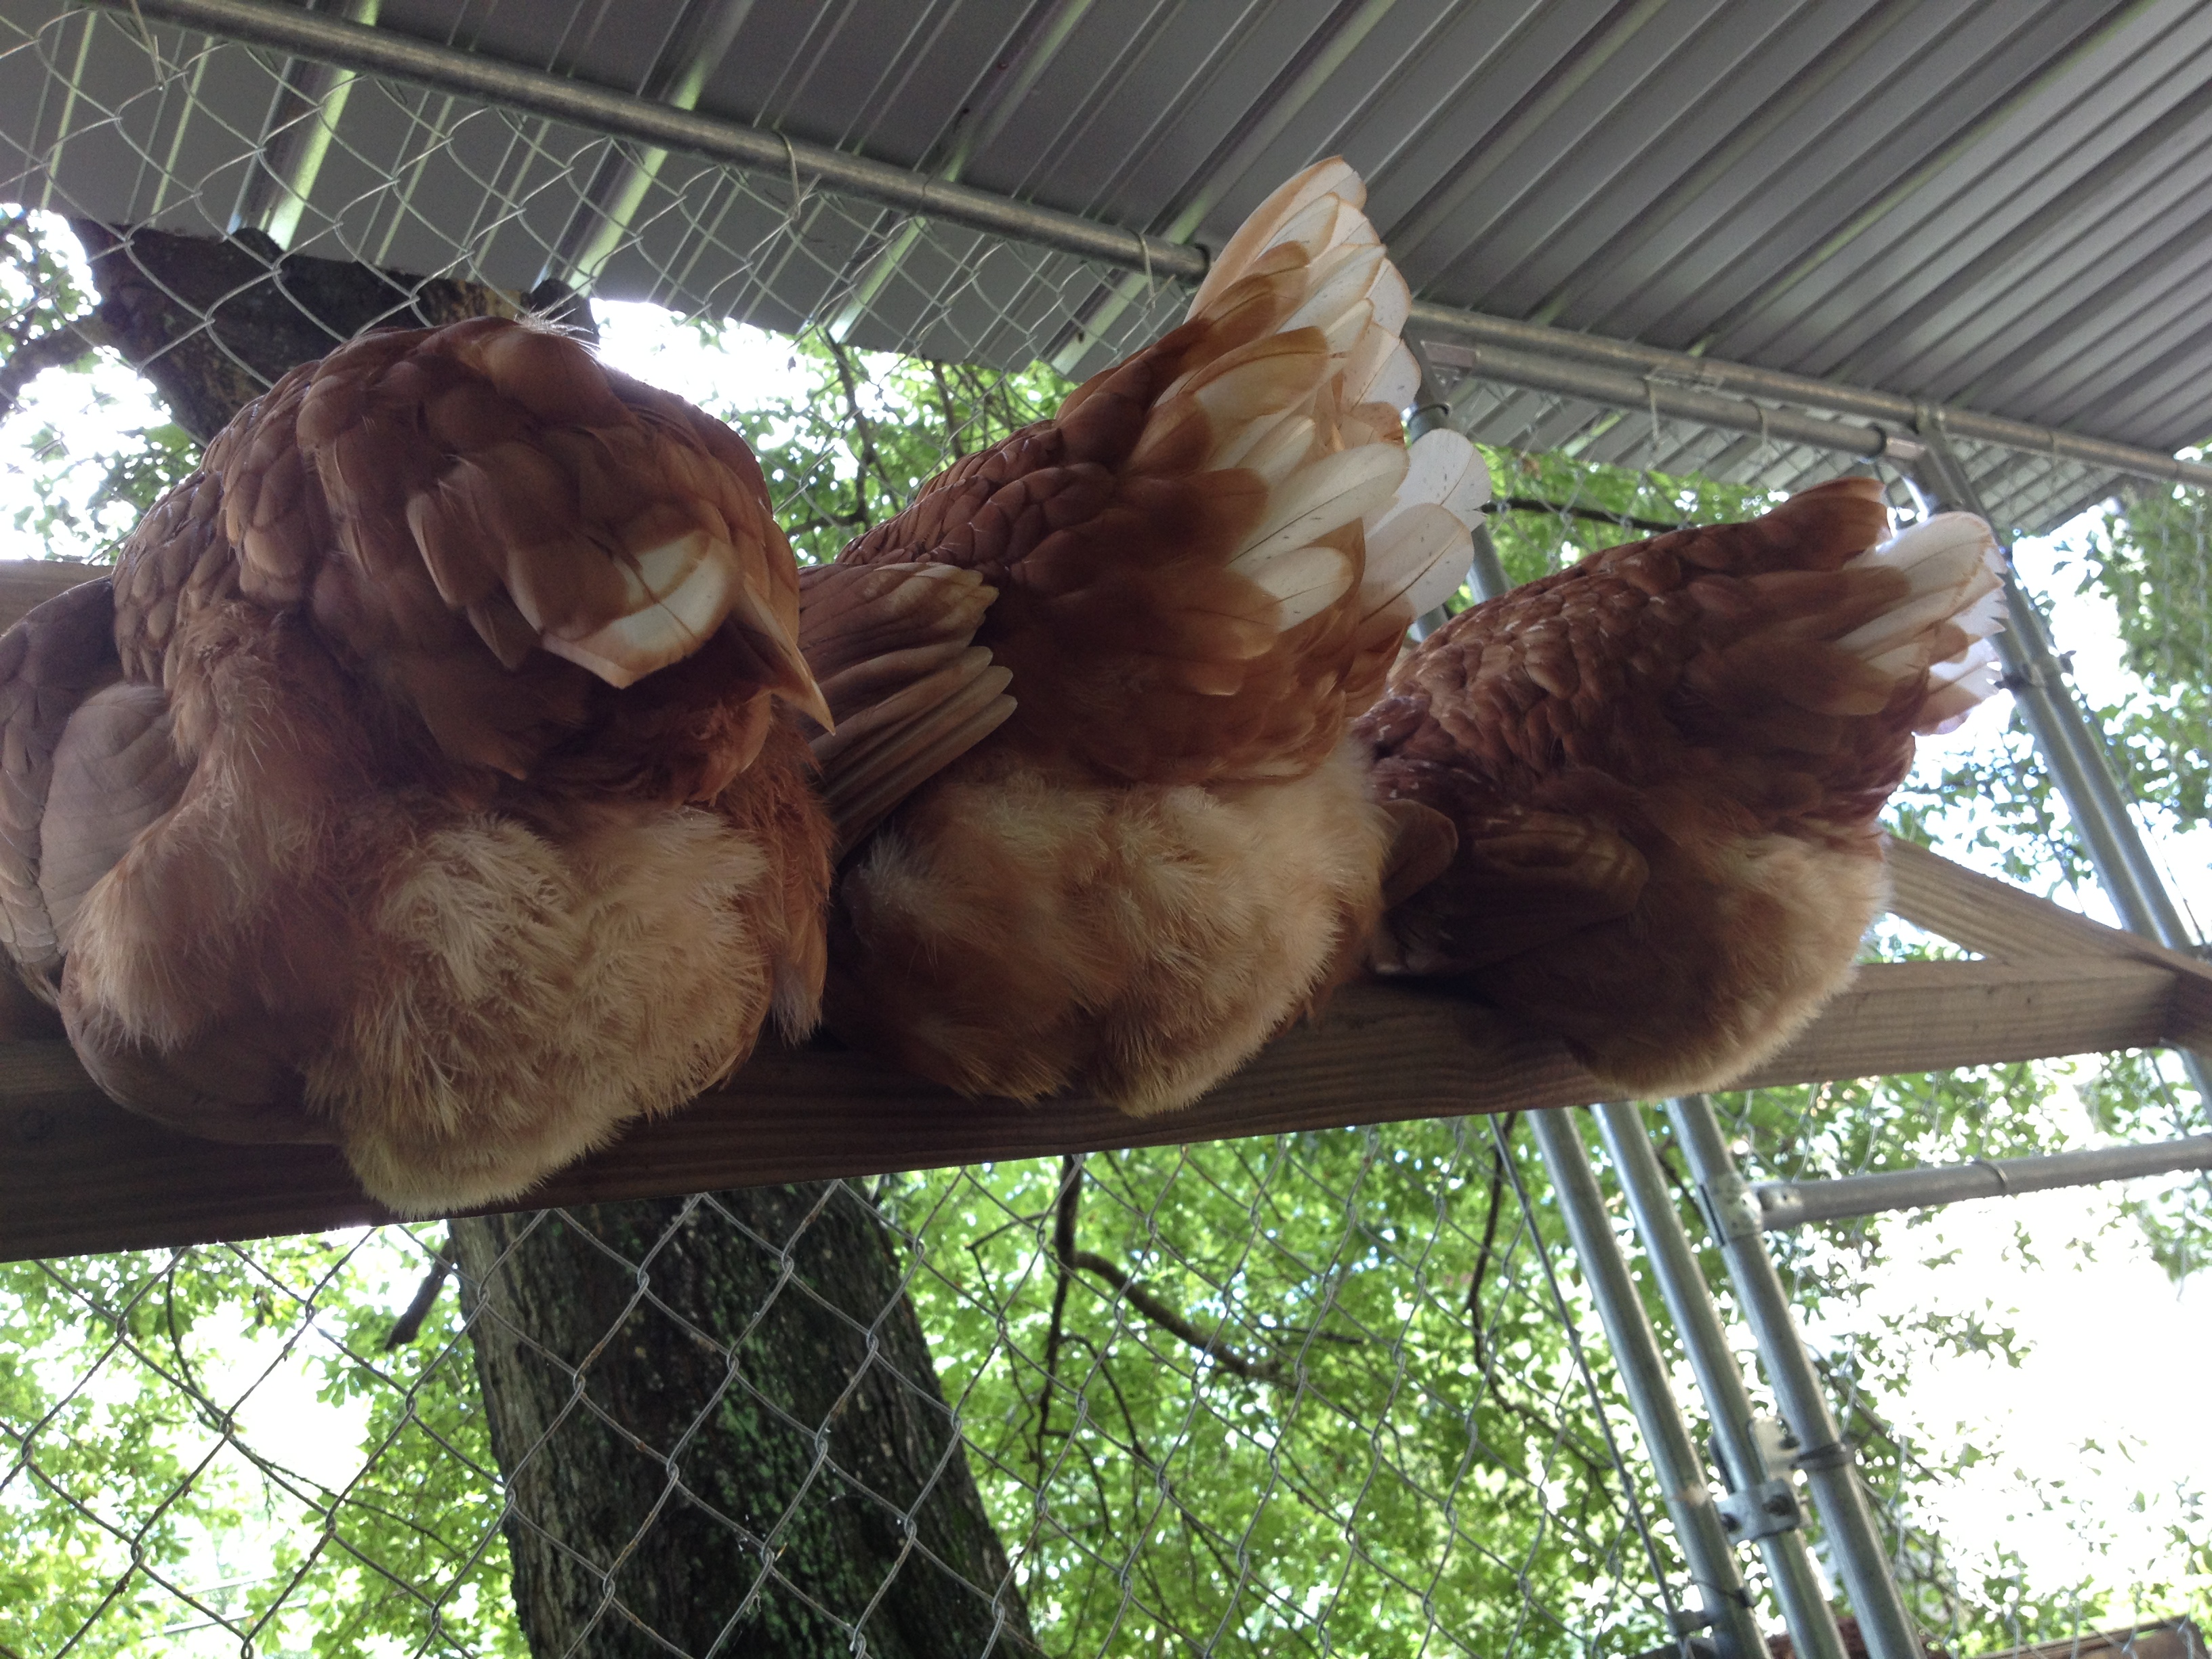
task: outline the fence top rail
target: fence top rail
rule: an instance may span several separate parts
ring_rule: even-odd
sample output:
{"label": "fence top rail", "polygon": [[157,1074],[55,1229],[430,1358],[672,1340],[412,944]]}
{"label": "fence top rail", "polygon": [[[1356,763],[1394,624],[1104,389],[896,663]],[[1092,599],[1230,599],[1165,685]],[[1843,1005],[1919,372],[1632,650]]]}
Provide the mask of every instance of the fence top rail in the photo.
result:
{"label": "fence top rail", "polygon": [[[420,40],[395,31],[258,0],[87,0],[94,6],[536,113],[592,131],[780,175],[795,174],[900,210],[1087,258],[1144,275],[1195,283],[1208,267],[1203,247],[1030,203],[748,125]],[[1954,434],[2018,451],[2075,460],[2145,478],[2212,487],[2212,467],[2151,450],[1960,408],[1925,406],[1901,395],[1417,301],[1408,328],[1574,364],[1624,371],[1642,381],[1773,399],[1905,428],[1935,417]]]}
{"label": "fence top rail", "polygon": [[1894,1211],[2190,1171],[2212,1170],[2212,1133],[2152,1144],[2075,1150],[2052,1154],[1871,1173],[1831,1179],[1764,1182],[1752,1188],[1765,1231],[1780,1231],[1829,1220],[1853,1218]]}

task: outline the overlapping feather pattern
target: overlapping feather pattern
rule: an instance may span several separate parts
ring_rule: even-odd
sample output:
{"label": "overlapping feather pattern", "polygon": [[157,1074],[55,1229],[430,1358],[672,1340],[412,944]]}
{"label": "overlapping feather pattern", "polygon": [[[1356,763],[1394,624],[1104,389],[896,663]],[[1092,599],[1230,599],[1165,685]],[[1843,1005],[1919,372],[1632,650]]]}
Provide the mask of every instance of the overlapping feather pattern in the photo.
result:
{"label": "overlapping feather pattern", "polygon": [[[1408,292],[1361,210],[1364,187],[1340,161],[1313,167],[1264,203],[1220,255],[1181,328],[1079,387],[1056,416],[957,465],[840,559],[842,571],[973,570],[993,595],[971,637],[1007,676],[1012,709],[991,714],[946,694],[941,719],[917,710],[902,741],[821,746],[832,798],[882,802],[878,787],[964,720],[973,747],[905,800],[847,862],[834,928],[830,1016],[841,1031],[963,1090],[1032,1097],[1080,1084],[1139,1112],[1184,1103],[1237,1064],[1347,968],[1376,912],[1395,831],[1343,744],[1347,722],[1379,690],[1410,620],[1456,587],[1488,478],[1470,444],[1440,430],[1407,451],[1398,414],[1419,380],[1401,337]],[[834,588],[849,574],[811,587],[802,637],[812,660],[830,661]],[[916,659],[950,664],[941,644]]]}

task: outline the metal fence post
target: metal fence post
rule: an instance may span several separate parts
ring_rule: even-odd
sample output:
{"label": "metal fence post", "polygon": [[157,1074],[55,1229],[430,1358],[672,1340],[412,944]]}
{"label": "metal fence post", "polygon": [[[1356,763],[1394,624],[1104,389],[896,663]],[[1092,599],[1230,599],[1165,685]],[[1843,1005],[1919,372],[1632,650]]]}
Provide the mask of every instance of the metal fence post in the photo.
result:
{"label": "metal fence post", "polygon": [[[1449,401],[1438,388],[1425,352],[1419,342],[1408,337],[1404,343],[1420,369],[1420,381],[1406,423],[1406,437],[1409,445],[1434,428],[1451,426]],[[1510,586],[1486,522],[1478,521],[1471,529],[1468,587],[1476,604],[1504,594]],[[1423,638],[1449,618],[1441,606],[1415,620],[1411,631],[1416,639]]]}
{"label": "metal fence post", "polygon": [[[2166,887],[2111,767],[2103,743],[2069,684],[2040,609],[2011,574],[2009,539],[2006,540],[2005,595],[2009,612],[2007,630],[1996,636],[2008,680],[2082,840],[2101,884],[2126,927],[2178,950],[2195,953],[2198,948]],[[1917,423],[1924,447],[1912,465],[1915,479],[1938,505],[1989,516],[1975,486],[1949,443],[1940,414],[1925,408]],[[2206,1109],[2212,1110],[2212,1074],[2197,1056],[2182,1049],[2179,1055]]]}
{"label": "metal fence post", "polygon": [[[1610,1102],[1596,1108],[1601,1132],[1662,1297],[1679,1332],[1715,1429],[1733,1493],[1753,1494],[1766,1470],[1766,1454],[1752,1429],[1753,1409],[1716,1307],[1674,1206],[1638,1105]],[[1780,1608],[1801,1659],[1844,1659],[1844,1648],[1799,1526],[1794,1494],[1782,1514],[1760,1513],[1736,1528],[1740,1542],[1753,1531]]]}
{"label": "metal fence post", "polygon": [[1765,1243],[1760,1217],[1729,1152],[1710,1098],[1693,1094],[1668,1103],[1669,1119],[1686,1152],[1740,1304],[1785,1419],[1802,1448],[1793,1462],[1807,1474],[1836,1565],[1859,1620],[1871,1659],[1923,1659],[1923,1650],[1892,1572],[1855,1466],[1789,1306],[1781,1282]]}
{"label": "metal fence post", "polygon": [[1955,1202],[2121,1181],[2166,1173],[2212,1170],[2212,1133],[2160,1142],[2076,1151],[2010,1159],[1975,1161],[1811,1181],[1764,1182],[1751,1190],[1764,1229],[1771,1232],[1825,1221]]}
{"label": "metal fence post", "polygon": [[[1608,1222],[1602,1196],[1570,1108],[1532,1112],[1530,1121],[1570,1234],[1638,1421],[1704,1611],[1711,1622],[1722,1659],[1764,1659],[1764,1646],[1733,1552],[1667,1373],[1654,1334]],[[1807,1659],[1835,1659],[1824,1653]]]}

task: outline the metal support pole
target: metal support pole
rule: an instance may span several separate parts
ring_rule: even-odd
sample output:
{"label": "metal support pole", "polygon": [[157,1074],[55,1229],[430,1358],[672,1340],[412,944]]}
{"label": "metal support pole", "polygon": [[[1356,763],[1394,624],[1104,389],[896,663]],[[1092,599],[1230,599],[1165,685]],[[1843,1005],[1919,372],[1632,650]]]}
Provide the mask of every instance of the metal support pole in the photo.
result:
{"label": "metal support pole", "polygon": [[[1414,404],[1406,422],[1406,435],[1409,445],[1432,429],[1450,425],[1449,400],[1438,388],[1426,354],[1419,343],[1408,338],[1406,343],[1421,373]],[[1468,584],[1471,594],[1477,604],[1504,593],[1510,586],[1486,522],[1478,521],[1471,530]],[[1449,618],[1441,607],[1415,620],[1411,631],[1416,639],[1424,638]]]}
{"label": "metal support pole", "polygon": [[[1147,276],[1195,282],[1207,269],[1204,249],[920,174],[838,149],[410,36],[391,27],[365,27],[269,0],[88,0],[88,4],[127,16],[135,29],[150,21],[258,46],[533,113],[579,127],[786,178],[794,170],[827,187],[901,210],[1078,255]],[[1676,388],[1735,392],[1736,410],[1712,422],[1781,436],[1783,411],[1748,407],[1746,398],[1773,399],[1899,426],[1912,417],[1911,400],[1888,393],[1415,300],[1407,330],[1539,360],[1553,379],[1554,364],[1624,371],[1635,389],[1613,406],[1642,411],[1656,394],[1668,413]],[[2077,460],[2094,467],[2212,489],[2212,467],[2168,454],[1956,408],[1945,416],[1959,434],[2019,452]],[[1860,429],[1806,441],[1838,443],[1857,453],[1880,453],[1883,441]],[[1346,21],[1341,38],[1353,40],[1372,6]],[[1468,366],[1465,347],[1446,366]]]}
{"label": "metal support pole", "polygon": [[1817,1181],[1763,1183],[1751,1189],[1765,1231],[1779,1231],[1823,1221],[1920,1207],[2190,1170],[2212,1170],[2212,1133],[2150,1145],[2086,1150],[2003,1160],[1989,1160]]}
{"label": "metal support pole", "polygon": [[[2068,682],[2040,609],[2013,578],[2008,544],[2005,593],[2008,611],[2007,629],[1996,636],[2010,686],[2067,805],[2103,888],[2127,928],[2192,955],[2198,949],[2166,889],[2111,768],[2103,743]],[[1913,469],[1917,480],[1937,504],[1988,516],[1978,491],[1948,443],[1944,416],[1934,409],[1923,409],[1917,425],[1925,446]],[[2183,1049],[2179,1055],[2202,1100],[2212,1109],[2212,1076],[2197,1056]]]}
{"label": "metal support pole", "polygon": [[[349,99],[356,74],[314,59],[295,59],[285,64],[284,79],[256,167],[251,171],[229,228],[234,232],[246,227],[260,229],[281,248],[290,246]],[[349,21],[367,27],[375,24],[381,0],[346,0],[341,13]]]}
{"label": "metal support pole", "polygon": [[[1705,1478],[1702,1465],[1671,1389],[1654,1334],[1608,1222],[1603,1199],[1570,1108],[1530,1113],[1532,1125],[1570,1234],[1655,1468],[1662,1492],[1722,1659],[1764,1659],[1765,1647],[1728,1539]],[[1823,1653],[1807,1659],[1836,1659]]]}
{"label": "metal support pole", "polygon": [[1755,1537],[1786,1625],[1801,1659],[1845,1659],[1843,1644],[1805,1542],[1794,1492],[1769,1474],[1769,1458],[1753,1426],[1754,1412],[1715,1304],[1674,1206],[1638,1107],[1630,1103],[1608,1103],[1596,1108],[1601,1132],[1662,1297],[1678,1329],[1714,1427],[1731,1492],[1738,1502],[1737,1541]]}
{"label": "metal support pole", "polygon": [[1759,1215],[1729,1152],[1709,1097],[1693,1094],[1668,1102],[1669,1119],[1688,1159],[1740,1304],[1785,1419],[1802,1449],[1793,1462],[1807,1474],[1834,1561],[1856,1612],[1871,1659],[1923,1659],[1922,1649],[1897,1587],[1856,1468],[1788,1304],[1777,1270],[1766,1251]]}

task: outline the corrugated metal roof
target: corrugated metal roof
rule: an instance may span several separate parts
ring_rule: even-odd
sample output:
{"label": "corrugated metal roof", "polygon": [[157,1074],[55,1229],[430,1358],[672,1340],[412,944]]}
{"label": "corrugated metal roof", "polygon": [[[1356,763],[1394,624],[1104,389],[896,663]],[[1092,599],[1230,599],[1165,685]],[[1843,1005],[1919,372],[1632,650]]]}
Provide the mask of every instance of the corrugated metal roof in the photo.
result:
{"label": "corrugated metal roof", "polygon": [[[667,98],[695,66],[698,108],[1128,228],[1217,243],[1270,187],[1316,155],[1340,151],[1367,174],[1373,216],[1419,295],[1452,305],[1879,388],[2169,452],[2212,430],[2212,9],[2192,0],[384,0],[377,26],[627,91]],[[1179,301],[1078,260],[945,229],[902,240],[896,212],[817,193],[793,207],[787,185],[675,157],[659,169],[599,288],[790,325],[860,295],[861,337],[1005,361],[1070,343],[1070,319],[1089,319],[1100,336],[1090,361],[1161,325]],[[21,154],[17,189],[52,186],[76,212],[219,230],[249,198],[249,157],[307,105],[274,95],[282,61],[154,29],[159,64],[128,16],[63,14],[57,0],[0,3],[0,131]],[[312,191],[300,246],[426,270],[466,264],[506,285],[526,285],[575,229],[579,202],[610,200],[606,141],[400,86],[355,88]],[[1461,402],[1480,434],[1644,462],[1650,423],[1552,398],[1471,386]],[[1994,451],[1969,454],[2015,521],[2038,526],[2106,489],[2112,475]],[[1672,461],[1780,483],[1834,462],[1727,434],[1680,434]]]}

